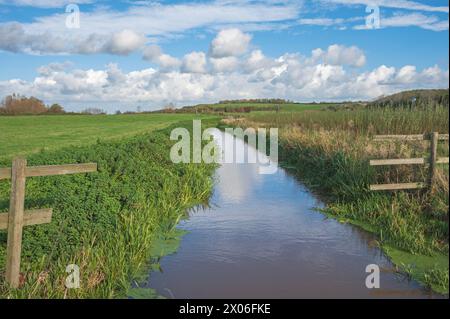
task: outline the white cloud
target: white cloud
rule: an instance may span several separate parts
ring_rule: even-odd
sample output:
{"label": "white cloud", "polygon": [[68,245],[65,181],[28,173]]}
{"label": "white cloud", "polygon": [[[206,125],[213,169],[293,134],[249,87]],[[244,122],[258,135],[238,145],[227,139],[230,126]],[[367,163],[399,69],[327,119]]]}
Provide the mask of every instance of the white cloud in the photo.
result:
{"label": "white cloud", "polygon": [[181,63],[179,59],[163,53],[162,49],[156,45],[152,45],[145,48],[143,52],[143,57],[144,59],[158,64],[160,68],[164,71],[176,69],[180,67]]}
{"label": "white cloud", "polygon": [[163,55],[159,56],[158,61],[159,64],[162,69],[167,70],[176,69],[180,67],[181,63],[182,62],[178,59],[167,54],[161,54]]}
{"label": "white cloud", "polygon": [[449,11],[448,6],[433,6],[413,1],[405,0],[322,0],[322,2],[329,3],[348,5],[378,6],[381,7],[400,9],[413,10],[423,11],[448,13]]}
{"label": "white cloud", "polygon": [[366,80],[366,82],[376,84],[387,84],[391,83],[396,72],[395,68],[393,67],[388,67],[384,65],[383,65],[368,73],[364,74],[363,74],[362,78]]}
{"label": "white cloud", "polygon": [[299,3],[287,1],[283,3],[268,1],[216,1],[212,2],[195,2],[184,4],[164,4],[151,2],[144,6],[131,6],[127,10],[119,11],[102,8],[87,12],[81,11],[80,29],[67,29],[65,25],[67,14],[63,13],[46,16],[41,16],[29,23],[20,23],[14,22],[0,23],[0,50],[41,54],[94,53],[106,51],[105,45],[113,41],[108,53],[124,54],[129,46],[137,46],[140,40],[137,36],[127,47],[122,47],[126,40],[120,37],[125,28],[138,35],[144,35],[148,37],[169,37],[178,36],[187,31],[202,28],[210,28],[229,25],[253,25],[258,29],[266,29],[277,28],[277,24],[297,17],[300,7]]}
{"label": "white cloud", "polygon": [[123,55],[127,55],[132,52],[140,48],[145,44],[146,40],[145,36],[138,34],[130,30],[126,29],[122,31],[114,34],[113,35],[110,40],[106,43],[105,47],[105,51],[110,52],[113,54]]}
{"label": "white cloud", "polygon": [[[406,14],[402,12],[397,12],[390,16],[382,16],[380,19],[380,28],[397,27],[420,27],[420,28],[437,32],[444,31],[449,29],[449,23],[448,19],[444,20],[438,17],[425,15],[421,13],[412,13]],[[372,29],[364,24],[362,25],[356,25],[352,27],[357,30],[361,30]]]}
{"label": "white cloud", "polygon": [[[436,31],[441,31],[448,30],[449,26],[448,17],[449,10],[448,6],[434,6],[417,2],[404,0],[321,0],[320,10],[327,10],[327,8],[335,9],[336,5],[340,5],[370,7],[378,6],[380,9],[380,27],[384,28],[399,27],[419,27],[427,30]],[[297,22],[301,25],[317,26],[325,28],[332,27],[342,30],[346,30],[349,28],[360,30],[373,29],[364,23],[369,13],[365,16],[347,17],[346,18],[314,17],[301,18]],[[391,9],[390,11],[397,9],[393,14],[387,16],[385,8]],[[431,11],[438,15],[430,15]],[[362,13],[365,8],[361,8]],[[443,17],[446,13],[447,17]]]}
{"label": "white cloud", "polygon": [[212,66],[213,71],[218,73],[223,72],[230,72],[235,71],[238,66],[239,66],[239,62],[238,58],[231,56],[227,57],[219,58],[210,58],[209,60]]}
{"label": "white cloud", "polygon": [[236,28],[227,29],[221,30],[218,34],[213,40],[210,48],[211,56],[215,58],[221,58],[241,55],[247,52],[248,47],[251,40],[251,36],[242,32],[242,31]]}
{"label": "white cloud", "polygon": [[47,31],[35,34],[27,33],[21,24],[14,22],[12,23],[0,24],[0,50],[15,52],[23,52],[31,54],[63,54],[67,53],[80,54],[88,54],[105,53],[121,55],[126,55],[142,47],[146,41],[145,37],[133,31],[127,29],[108,35],[104,35],[92,33],[87,36],[83,36],[68,38],[64,35]]}
{"label": "white cloud", "polygon": [[205,73],[206,71],[207,62],[206,60],[206,56],[204,52],[192,52],[190,53],[185,55],[183,59],[182,67],[182,71],[185,73]]}
{"label": "white cloud", "polygon": [[248,58],[247,58],[243,67],[244,71],[251,72],[260,69],[264,68],[268,68],[273,65],[274,62],[265,56],[261,50],[255,50],[250,53],[250,54]]}
{"label": "white cloud", "polygon": [[151,45],[147,47],[146,47],[143,52],[143,58],[146,60],[154,62],[155,61],[163,54],[163,52],[160,46],[156,45]]}
{"label": "white cloud", "polygon": [[298,21],[300,25],[307,25],[326,26],[330,26],[339,24],[343,24],[346,20],[342,18],[337,18],[333,19],[329,18],[303,18]]}
{"label": "white cloud", "polygon": [[416,71],[416,67],[411,65],[406,65],[400,69],[396,75],[396,82],[399,83],[405,84],[412,83],[415,81],[417,75]]}
{"label": "white cloud", "polygon": [[0,4],[5,4],[17,6],[26,6],[44,8],[60,8],[66,5],[71,4],[84,4],[91,3],[94,1],[90,0],[0,0]]}
{"label": "white cloud", "polygon": [[431,82],[438,83],[441,78],[448,78],[448,70],[446,71],[447,73],[443,72],[436,64],[435,66],[424,69],[421,74],[421,80],[425,82],[426,83]]}
{"label": "white cloud", "polygon": [[420,13],[415,13],[411,14],[395,14],[390,17],[383,17],[380,21],[380,27],[405,27],[416,26],[434,31],[439,31],[448,30],[448,20],[442,22],[437,16],[427,16]]}
{"label": "white cloud", "polygon": [[38,74],[42,75],[47,76],[54,72],[57,72],[62,71],[72,66],[73,64],[69,61],[65,61],[67,62],[59,63],[57,62],[51,63],[47,65],[42,66],[37,69]]}
{"label": "white cloud", "polygon": [[[398,69],[383,65],[372,70],[357,73],[355,69],[347,69],[344,64],[327,64],[313,57],[328,52],[328,50],[315,50],[308,57],[297,54],[285,54],[275,59],[267,58],[261,51],[253,51],[249,55],[238,58],[232,56],[233,62],[224,63],[220,66],[214,65],[204,52],[193,52],[185,56],[180,70],[163,71],[151,68],[124,73],[116,64],[110,64],[103,70],[89,69],[85,70],[75,69],[69,64],[52,64],[39,68],[39,74],[31,81],[15,79],[0,82],[0,97],[14,92],[39,97],[50,103],[59,102],[71,109],[79,109],[93,105],[102,106],[112,112],[120,105],[125,110],[137,105],[158,107],[169,101],[180,105],[229,99],[265,97],[280,97],[299,101],[350,100],[368,99],[401,90],[416,88],[448,88],[449,72],[435,65],[421,70],[409,64]],[[250,61],[254,61],[254,67],[246,69],[242,67],[227,67],[237,62],[241,66],[246,65]],[[159,58],[162,51],[155,50]]]}
{"label": "white cloud", "polygon": [[328,64],[335,65],[348,65],[356,67],[360,67],[364,66],[366,62],[366,58],[364,52],[356,46],[347,47],[342,45],[334,44],[328,47],[327,51],[323,51],[323,50],[319,48],[312,51],[312,62],[316,61],[321,60]]}
{"label": "white cloud", "polygon": [[[118,105],[125,109],[138,105],[157,107],[168,102],[174,102],[178,105],[206,102],[212,102],[225,99],[277,97],[300,101],[368,99],[401,90],[416,88],[448,88],[449,72],[436,65],[420,70],[412,65],[406,65],[400,68],[382,65],[369,71],[359,69],[367,62],[364,52],[359,47],[334,44],[326,48],[315,48],[308,57],[298,53],[287,53],[275,58],[268,57],[260,50],[256,49],[250,52],[225,45],[222,51],[233,54],[222,57],[215,57],[204,52],[196,51],[186,54],[181,61],[165,53],[159,46],[153,45],[147,46],[143,51],[143,58],[157,64],[157,68],[147,68],[130,72],[123,72],[117,64],[111,63],[104,69],[77,69],[69,62],[48,64],[38,68],[36,77],[29,81],[18,79],[0,81],[0,96],[16,93],[35,96],[49,103],[59,102],[68,108],[79,109],[92,105],[101,106],[113,112]],[[142,44],[138,36],[123,37],[125,33],[113,40],[109,39],[99,47],[86,47],[92,51],[105,50],[113,51],[117,54],[125,54],[138,47]],[[250,47],[251,43],[246,43],[246,48]],[[81,48],[78,42],[77,49]]]}

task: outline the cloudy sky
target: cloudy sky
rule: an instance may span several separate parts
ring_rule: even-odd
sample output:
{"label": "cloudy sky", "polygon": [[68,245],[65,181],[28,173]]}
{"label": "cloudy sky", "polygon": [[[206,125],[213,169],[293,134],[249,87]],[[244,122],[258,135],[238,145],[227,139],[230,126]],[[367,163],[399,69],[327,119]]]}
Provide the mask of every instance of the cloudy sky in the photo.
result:
{"label": "cloudy sky", "polygon": [[36,96],[48,103],[60,102],[69,110],[79,110],[86,107],[99,106],[111,112],[118,110],[154,109],[170,103],[180,106],[227,99],[272,97],[303,101],[332,101],[369,99],[401,90],[415,88],[448,88],[449,78],[449,1],[367,0],[328,0],[308,1],[278,0],[154,1],[124,0],[120,1],[66,0],[0,0],[0,97],[13,93]]}

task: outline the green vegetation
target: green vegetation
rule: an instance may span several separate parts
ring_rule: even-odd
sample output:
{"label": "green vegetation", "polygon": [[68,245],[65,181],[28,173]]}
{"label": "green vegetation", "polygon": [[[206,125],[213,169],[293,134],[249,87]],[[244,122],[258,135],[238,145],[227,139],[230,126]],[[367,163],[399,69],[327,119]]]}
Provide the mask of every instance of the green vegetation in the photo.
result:
{"label": "green vegetation", "polygon": [[[27,209],[51,207],[55,210],[51,224],[24,227],[22,259],[23,284],[21,289],[11,290],[3,280],[3,273],[0,277],[0,296],[6,298],[110,298],[127,296],[132,279],[140,276],[143,267],[148,266],[149,257],[171,251],[167,245],[161,247],[161,240],[173,237],[174,227],[185,214],[188,208],[207,201],[213,184],[211,176],[215,166],[200,164],[173,164],[170,160],[168,151],[173,142],[169,140],[170,127],[158,131],[154,128],[181,119],[177,115],[171,120],[155,114],[153,132],[112,140],[92,142],[85,146],[74,146],[28,155],[28,165],[58,164],[84,162],[98,162],[98,173],[61,176],[52,176],[27,179],[25,205]],[[136,123],[125,117],[85,117],[86,126],[95,129],[90,121],[94,119],[115,122],[125,135],[132,134],[128,130]],[[81,289],[66,289],[64,283],[67,275],[65,271],[68,264],[76,264],[80,267]],[[0,186],[0,211],[8,211],[10,182],[1,181]],[[0,270],[5,269],[6,234],[4,230],[0,235]],[[151,129],[151,118],[142,115],[142,122],[135,125],[141,127],[134,132]],[[70,116],[67,120],[66,126],[72,118],[79,127],[83,123]],[[0,160],[0,166],[9,166],[9,160]],[[116,123],[116,118],[124,122],[121,126]],[[49,121],[50,119],[39,117],[39,120]],[[134,296],[139,292],[134,291],[130,294]],[[179,122],[175,126],[185,125]]]}
{"label": "green vegetation", "polygon": [[86,145],[94,143],[98,140],[111,140],[124,137],[130,137],[134,135],[163,128],[180,121],[192,119],[194,115],[182,114],[173,115],[159,114],[135,114],[133,115],[64,115],[42,116],[0,116],[0,159],[9,159],[13,156],[35,153],[44,150],[53,150],[61,147]]}
{"label": "green vegetation", "polygon": [[[441,166],[433,193],[413,191],[387,192],[369,192],[369,184],[420,181],[426,178],[425,166],[399,166],[380,168],[369,167],[369,160],[376,158],[403,158],[427,156],[427,142],[373,142],[372,134],[414,134],[435,131],[447,134],[449,129],[449,106],[437,106],[433,108],[359,108],[353,111],[344,110],[332,111],[307,111],[300,113],[282,113],[262,114],[253,113],[244,118],[227,119],[223,122],[229,125],[245,127],[280,127],[280,161],[290,168],[312,189],[322,194],[328,203],[325,213],[342,221],[353,223],[377,234],[380,245],[400,269],[407,270],[415,278],[439,292],[448,293],[448,242],[449,236],[448,213],[449,196],[448,179],[448,166]],[[449,156],[448,142],[439,145],[439,156]]]}
{"label": "green vegetation", "polygon": [[[228,118],[222,121],[228,125],[247,127],[280,127],[280,155],[282,163],[295,171],[305,184],[323,195],[328,204],[322,212],[343,222],[352,223],[376,234],[380,246],[403,272],[439,292],[448,293],[448,271],[449,230],[448,226],[449,174],[448,166],[441,166],[433,192],[368,192],[368,184],[419,181],[426,177],[426,167],[406,166],[375,168],[368,166],[369,158],[402,158],[427,156],[427,144],[419,142],[373,142],[372,134],[416,134],[434,131],[449,133],[449,106],[436,104],[429,107],[395,104],[366,105],[359,103],[336,104],[332,103],[308,104],[260,100],[256,101],[226,101],[211,105],[202,105],[169,111],[178,114],[80,115],[0,116],[0,167],[9,166],[12,156],[27,155],[29,165],[98,162],[99,173],[31,178],[27,180],[26,209],[53,207],[54,211],[52,224],[25,227],[22,258],[23,285],[20,290],[10,290],[3,281],[4,275],[0,273],[0,298],[70,298],[157,297],[152,289],[130,288],[131,279],[139,281],[143,269],[158,268],[160,258],[176,250],[181,234],[175,227],[188,208],[207,201],[212,187],[213,165],[174,164],[168,159],[171,142],[168,138],[171,126],[190,125],[193,118],[201,118],[212,126],[218,123],[217,115]],[[67,264],[78,264],[81,269],[81,289],[66,289],[64,283]],[[8,211],[9,203],[9,181],[0,181],[0,212]],[[0,271],[4,271],[6,240],[6,232],[0,232]],[[448,142],[439,145],[439,156],[449,156]],[[206,113],[201,115],[177,113]]]}
{"label": "green vegetation", "polygon": [[383,108],[371,109],[359,107],[353,110],[333,110],[327,109],[320,111],[309,111],[298,114],[294,112],[266,113],[252,114],[247,118],[255,122],[278,124],[281,127],[296,126],[309,130],[324,130],[336,132],[347,132],[352,134],[356,137],[363,136],[369,136],[373,134],[418,134],[435,131],[442,133],[448,132],[448,107],[444,106],[440,106],[432,110],[419,108],[415,109],[395,108]]}
{"label": "green vegetation", "polygon": [[449,89],[429,89],[427,90],[413,90],[400,92],[392,95],[380,98],[373,102],[368,105],[372,106],[383,107],[387,106],[394,107],[419,107],[428,108],[433,107],[437,105],[449,105]]}
{"label": "green vegetation", "polygon": [[322,109],[339,104],[332,103],[295,103],[281,100],[278,102],[270,100],[267,102],[265,100],[250,102],[253,100],[247,101],[236,100],[238,101],[224,101],[214,104],[201,104],[193,106],[189,106],[179,109],[170,111],[170,112],[183,113],[219,113],[224,116],[227,113],[239,113],[262,112],[269,112],[271,113],[275,111],[280,112],[290,111],[291,112],[297,112],[308,110],[315,110]]}

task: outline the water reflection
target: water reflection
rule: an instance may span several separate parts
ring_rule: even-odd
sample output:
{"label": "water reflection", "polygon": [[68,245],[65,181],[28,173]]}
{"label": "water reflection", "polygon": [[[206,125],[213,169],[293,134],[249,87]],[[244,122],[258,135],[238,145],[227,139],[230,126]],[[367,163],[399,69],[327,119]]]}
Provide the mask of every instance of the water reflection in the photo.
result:
{"label": "water reflection", "polygon": [[355,228],[324,217],[312,208],[322,206],[321,202],[302,185],[282,169],[272,175],[258,175],[257,164],[223,164],[216,172],[218,181],[211,199],[212,207],[204,210],[196,210],[189,219],[182,222],[180,227],[190,232],[182,239],[178,252],[162,259],[161,266],[164,272],[151,272],[148,286],[156,289],[160,294],[170,298],[314,298],[425,297],[429,296],[417,283],[405,281],[393,272],[381,272],[381,290],[375,293],[365,287],[365,269],[368,264],[376,264],[383,268],[392,269],[392,265],[378,249],[369,244],[373,239],[370,235]]}

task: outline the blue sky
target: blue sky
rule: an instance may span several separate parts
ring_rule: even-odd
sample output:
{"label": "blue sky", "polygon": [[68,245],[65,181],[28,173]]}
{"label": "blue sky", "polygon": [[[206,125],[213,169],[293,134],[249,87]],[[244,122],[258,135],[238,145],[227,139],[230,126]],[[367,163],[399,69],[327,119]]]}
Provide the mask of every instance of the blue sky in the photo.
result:
{"label": "blue sky", "polygon": [[[73,110],[97,104],[111,112],[115,109],[132,109],[139,105],[145,109],[152,109],[167,103],[181,105],[235,98],[275,97],[304,101],[328,101],[368,99],[405,89],[418,88],[448,88],[449,37],[448,32],[448,1],[368,0],[331,0],[309,1],[273,0],[158,1],[132,1],[0,0],[0,97],[14,92],[36,96],[48,103],[58,102]],[[78,13],[65,13],[68,3],[77,3],[79,11],[79,25],[69,19]]]}

